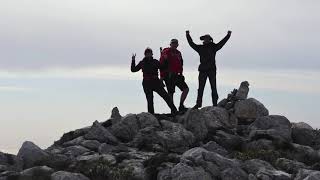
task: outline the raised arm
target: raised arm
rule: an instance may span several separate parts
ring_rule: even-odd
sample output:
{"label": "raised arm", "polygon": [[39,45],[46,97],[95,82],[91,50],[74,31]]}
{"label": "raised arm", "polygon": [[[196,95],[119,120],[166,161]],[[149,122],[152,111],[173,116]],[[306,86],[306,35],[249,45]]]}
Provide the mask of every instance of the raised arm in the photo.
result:
{"label": "raised arm", "polygon": [[131,68],[131,72],[137,72],[141,69],[142,65],[141,67],[141,62],[139,62],[137,66],[135,63],[135,60],[136,54],[133,54],[132,57]]}
{"label": "raised arm", "polygon": [[199,45],[195,44],[192,39],[190,35],[190,33],[187,29],[186,33],[186,37],[189,44],[194,50],[198,52],[199,50]]}
{"label": "raised arm", "polygon": [[232,32],[230,31],[228,31],[228,34],[218,43],[217,44],[217,50],[220,50],[226,43],[229,39],[231,35]]}

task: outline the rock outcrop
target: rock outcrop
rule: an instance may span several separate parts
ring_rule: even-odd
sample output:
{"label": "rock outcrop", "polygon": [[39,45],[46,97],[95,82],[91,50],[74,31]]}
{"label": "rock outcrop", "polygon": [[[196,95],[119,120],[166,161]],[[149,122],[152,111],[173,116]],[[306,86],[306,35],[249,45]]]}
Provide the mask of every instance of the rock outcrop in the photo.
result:
{"label": "rock outcrop", "polygon": [[0,152],[0,180],[20,179],[27,180],[103,180],[107,179],[118,180],[156,180],[293,180],[299,180],[320,179],[320,132],[304,122],[296,123],[290,122],[286,117],[279,115],[270,115],[268,109],[260,102],[253,98],[248,98],[249,88],[249,82],[242,82],[239,89],[234,90],[215,107],[210,106],[199,109],[190,109],[184,113],[174,117],[163,114],[157,114],[153,115],[148,113],[121,115],[118,108],[114,108],[109,119],[103,122],[94,121],[91,127],[86,127],[65,133],[62,137],[46,149],[42,149],[30,141],[24,142],[17,155],[8,154]]}

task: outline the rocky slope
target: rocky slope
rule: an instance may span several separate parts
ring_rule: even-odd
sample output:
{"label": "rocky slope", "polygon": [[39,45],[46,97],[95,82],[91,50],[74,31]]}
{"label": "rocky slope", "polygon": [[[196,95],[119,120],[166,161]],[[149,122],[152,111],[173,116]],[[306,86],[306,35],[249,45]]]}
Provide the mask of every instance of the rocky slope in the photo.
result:
{"label": "rocky slope", "polygon": [[207,107],[197,110],[189,109],[186,113],[173,117],[163,114],[152,115],[148,113],[132,114],[121,116],[117,108],[113,108],[111,118],[104,122],[95,121],[92,126],[79,129],[66,133],[50,147],[44,150],[31,142],[24,142],[17,155],[0,153],[0,180],[111,180],[241,180],[313,180],[320,179],[320,133],[305,123],[291,123],[286,117],[279,115],[269,115],[268,109],[260,102],[253,98],[247,98],[249,89],[247,82],[243,82],[239,88],[232,91],[227,98],[221,101],[217,107]]}

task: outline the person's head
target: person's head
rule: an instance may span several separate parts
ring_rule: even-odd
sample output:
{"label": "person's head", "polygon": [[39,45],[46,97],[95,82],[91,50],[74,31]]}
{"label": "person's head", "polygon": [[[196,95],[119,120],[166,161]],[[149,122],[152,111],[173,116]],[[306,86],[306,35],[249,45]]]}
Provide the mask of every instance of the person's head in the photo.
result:
{"label": "person's head", "polygon": [[178,40],[176,39],[172,39],[170,42],[170,47],[174,49],[178,49],[177,48],[179,45]]}
{"label": "person's head", "polygon": [[153,57],[153,53],[152,49],[148,47],[148,48],[145,49],[144,53],[145,57]]}
{"label": "person's head", "polygon": [[203,44],[208,44],[212,42],[213,42],[213,41],[212,37],[208,34],[201,36],[200,39],[201,40],[203,41]]}

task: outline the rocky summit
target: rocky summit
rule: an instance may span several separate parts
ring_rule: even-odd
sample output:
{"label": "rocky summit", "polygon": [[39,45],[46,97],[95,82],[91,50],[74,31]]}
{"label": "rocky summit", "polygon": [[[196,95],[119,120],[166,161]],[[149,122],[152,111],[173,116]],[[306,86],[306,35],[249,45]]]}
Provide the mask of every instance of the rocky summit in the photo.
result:
{"label": "rocky summit", "polygon": [[172,116],[165,114],[151,114],[147,113],[120,115],[118,108],[114,108],[109,119],[103,122],[96,121],[90,126],[68,132],[46,149],[42,149],[32,142],[24,142],[17,155],[8,154],[0,152],[0,180],[320,180],[320,132],[304,122],[296,123],[290,122],[287,118],[281,115],[270,115],[268,109],[256,99],[248,98],[249,88],[249,82],[243,82],[238,89],[235,89],[215,107],[210,106],[199,109],[190,109],[183,114]]}

